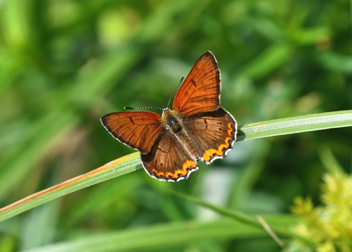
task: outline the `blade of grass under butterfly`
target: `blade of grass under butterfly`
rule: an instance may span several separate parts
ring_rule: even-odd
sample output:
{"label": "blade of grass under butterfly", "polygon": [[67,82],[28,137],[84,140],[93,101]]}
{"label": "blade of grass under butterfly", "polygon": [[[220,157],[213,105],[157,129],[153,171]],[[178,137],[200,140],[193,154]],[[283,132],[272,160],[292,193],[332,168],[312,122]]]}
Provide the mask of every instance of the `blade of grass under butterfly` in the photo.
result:
{"label": "blade of grass under butterfly", "polygon": [[[134,171],[142,167],[140,163],[140,156],[137,152],[115,160],[97,169],[32,195],[5,207],[0,210],[0,221],[4,220],[56,198],[103,181]],[[274,120],[266,121],[258,123],[248,124],[241,127],[238,133],[238,141],[239,141],[297,133],[352,126],[352,109],[345,111],[340,111],[301,116]]]}
{"label": "blade of grass under butterfly", "polygon": [[140,161],[140,153],[135,152],[108,163],[92,171],[61,183],[54,186],[31,195],[10,205],[0,209],[0,221],[2,221],[30,209],[62,196],[104,181],[136,170],[141,168]]}

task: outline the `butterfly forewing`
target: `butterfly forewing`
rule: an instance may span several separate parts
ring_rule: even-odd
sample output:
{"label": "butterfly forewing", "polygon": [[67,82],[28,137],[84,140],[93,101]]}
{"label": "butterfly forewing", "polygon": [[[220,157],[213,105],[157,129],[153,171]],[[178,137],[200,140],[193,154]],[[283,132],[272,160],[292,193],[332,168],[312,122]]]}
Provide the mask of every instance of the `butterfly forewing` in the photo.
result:
{"label": "butterfly forewing", "polygon": [[102,117],[101,121],[104,126],[116,139],[130,147],[138,150],[142,153],[148,153],[156,140],[163,130],[163,127],[160,122],[161,116],[155,113],[144,111],[139,111],[135,112],[119,112],[108,114]]}
{"label": "butterfly forewing", "polygon": [[187,179],[190,173],[198,169],[197,161],[193,158],[189,154],[176,138],[175,136],[168,131],[164,131],[160,136],[149,153],[147,154],[142,154],[141,157],[145,170],[153,177],[159,180],[172,181],[176,182],[182,179]]}
{"label": "butterfly forewing", "polygon": [[173,109],[186,116],[196,113],[216,109],[220,103],[219,97],[220,91],[220,71],[216,60],[213,54],[208,51],[200,57],[193,67],[178,91],[175,97],[173,105]]}
{"label": "butterfly forewing", "polygon": [[232,149],[232,144],[236,141],[237,125],[235,120],[227,111],[220,107],[216,110],[207,112],[200,113],[190,116],[184,120],[184,128],[201,153],[199,154],[207,164],[211,163],[215,159],[220,158],[224,158],[228,150]]}

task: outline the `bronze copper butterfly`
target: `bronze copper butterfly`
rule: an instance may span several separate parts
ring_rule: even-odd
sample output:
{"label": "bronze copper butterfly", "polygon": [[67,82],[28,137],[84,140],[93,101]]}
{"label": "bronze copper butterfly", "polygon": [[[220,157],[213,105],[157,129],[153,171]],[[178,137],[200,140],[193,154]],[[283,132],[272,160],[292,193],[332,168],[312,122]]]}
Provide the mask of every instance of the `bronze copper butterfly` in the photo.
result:
{"label": "bronze copper butterfly", "polygon": [[101,122],[111,135],[122,143],[134,149],[140,151],[143,167],[150,176],[163,181],[178,181],[182,179],[187,179],[190,173],[198,169],[197,161],[202,160],[207,164],[218,158],[224,158],[236,140],[237,124],[232,115],[220,106],[220,71],[214,55],[209,50],[199,58],[178,90],[171,110],[167,107],[163,109],[162,115],[147,111],[119,112],[107,114],[101,118]]}

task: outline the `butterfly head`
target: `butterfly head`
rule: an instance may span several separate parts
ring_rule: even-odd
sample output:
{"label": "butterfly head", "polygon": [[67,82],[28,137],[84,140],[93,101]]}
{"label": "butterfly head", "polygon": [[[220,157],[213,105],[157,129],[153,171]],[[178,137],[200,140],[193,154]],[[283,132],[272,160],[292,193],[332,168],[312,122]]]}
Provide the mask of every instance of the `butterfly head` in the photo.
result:
{"label": "butterfly head", "polygon": [[164,108],[162,112],[162,113],[163,118],[165,114],[166,115],[170,113],[172,111],[167,107],[165,108]]}

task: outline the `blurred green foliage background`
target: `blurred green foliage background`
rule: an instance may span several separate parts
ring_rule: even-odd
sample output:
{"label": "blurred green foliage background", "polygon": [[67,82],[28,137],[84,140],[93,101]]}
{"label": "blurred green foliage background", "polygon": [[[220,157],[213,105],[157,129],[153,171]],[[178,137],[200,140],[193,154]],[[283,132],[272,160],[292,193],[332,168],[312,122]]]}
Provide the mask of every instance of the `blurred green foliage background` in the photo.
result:
{"label": "blurred green foliage background", "polygon": [[[198,58],[207,50],[211,50],[218,60],[222,79],[222,104],[237,120],[239,125],[273,119],[322,112],[352,109],[352,52],[351,3],[345,0],[326,1],[260,0],[211,1],[207,0],[119,0],[1,0],[0,8],[0,208],[33,193],[94,169],[133,151],[112,138],[100,124],[99,117],[111,112],[122,111],[123,107],[154,106],[164,107],[181,77],[187,74]],[[266,214],[287,213],[294,197],[300,195],[311,195],[314,202],[319,203],[319,186],[324,169],[321,159],[328,148],[347,171],[351,170],[351,129],[345,128],[235,143],[234,148],[225,160],[218,160],[209,166],[201,164],[199,171],[192,173],[189,179],[174,183],[158,182],[141,170],[77,192],[8,220],[0,224],[0,251],[24,250],[110,231],[120,231],[190,220],[212,220],[217,217],[210,212],[165,193],[167,187],[229,208],[253,214]],[[150,251],[281,251],[268,236],[248,237],[231,237],[177,245],[162,249],[150,248]]]}

